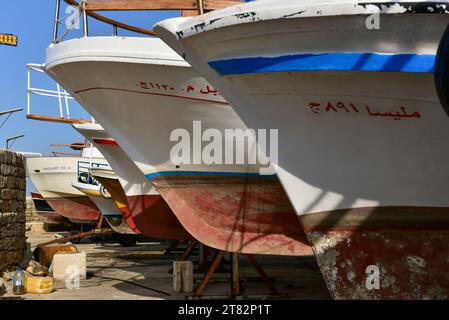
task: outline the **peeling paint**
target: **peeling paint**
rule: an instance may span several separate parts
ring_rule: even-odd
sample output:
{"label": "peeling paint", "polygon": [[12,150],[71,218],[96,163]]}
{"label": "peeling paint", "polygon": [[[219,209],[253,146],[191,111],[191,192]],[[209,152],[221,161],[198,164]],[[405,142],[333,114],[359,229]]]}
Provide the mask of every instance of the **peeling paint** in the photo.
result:
{"label": "peeling paint", "polygon": [[422,257],[414,256],[408,256],[407,259],[407,263],[409,267],[411,272],[421,273],[422,274],[426,272],[422,269],[426,267],[426,262]]}
{"label": "peeling paint", "polygon": [[[343,230],[337,231],[314,231],[308,232],[308,238],[313,247],[320,270],[334,299],[446,299],[449,295],[449,278],[446,274],[449,267],[446,245],[441,240],[441,235],[445,239],[449,238],[449,230],[411,231],[396,230],[368,231]],[[380,273],[379,277],[380,289],[374,289],[366,285],[369,279],[365,269],[371,265],[378,265]],[[347,245],[352,242],[352,246]]]}
{"label": "peeling paint", "polygon": [[[223,10],[213,11],[201,16],[189,18],[182,22],[177,26],[178,30],[171,31],[180,39],[186,38],[205,31],[241,24],[250,23],[258,21],[267,21],[279,19],[289,19],[304,18],[318,16],[324,17],[331,16],[366,15],[370,15],[375,13],[386,14],[449,14],[449,7],[447,2],[435,2],[431,1],[413,2],[400,2],[396,1],[386,2],[376,2],[370,1],[351,3],[340,2],[330,3],[315,3],[306,5],[300,3],[292,6],[288,1],[280,1],[275,4],[267,3],[259,3],[254,2],[231,7]],[[164,25],[164,21],[156,26],[156,28]]]}
{"label": "peeling paint", "polygon": [[391,13],[430,13],[445,14],[449,13],[447,9],[447,2],[432,2],[428,1],[418,2],[396,2],[362,2],[357,4],[365,8],[369,6],[374,6],[378,8],[380,12]]}
{"label": "peeling paint", "polygon": [[394,276],[388,275],[383,277],[382,276],[381,284],[382,288],[387,288],[391,286],[396,282],[396,278]]}
{"label": "peeling paint", "polygon": [[301,10],[301,11],[296,12],[282,16],[282,18],[288,18],[293,17],[297,15],[300,15],[305,12],[305,10]]}

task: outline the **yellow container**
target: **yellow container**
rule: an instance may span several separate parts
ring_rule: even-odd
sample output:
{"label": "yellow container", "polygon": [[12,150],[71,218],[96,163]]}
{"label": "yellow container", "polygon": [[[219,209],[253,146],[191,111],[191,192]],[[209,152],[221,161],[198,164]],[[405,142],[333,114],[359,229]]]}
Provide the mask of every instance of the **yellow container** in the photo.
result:
{"label": "yellow container", "polygon": [[26,276],[25,281],[25,285],[26,291],[27,293],[42,294],[47,294],[52,292],[53,290],[53,278],[51,277],[42,277]]}

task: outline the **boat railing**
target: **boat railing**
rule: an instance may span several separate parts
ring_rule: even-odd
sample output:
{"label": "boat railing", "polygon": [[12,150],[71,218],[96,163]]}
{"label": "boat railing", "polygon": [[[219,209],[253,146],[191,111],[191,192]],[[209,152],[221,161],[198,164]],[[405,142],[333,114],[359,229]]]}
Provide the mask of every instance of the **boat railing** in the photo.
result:
{"label": "boat railing", "polygon": [[[43,65],[37,64],[27,64],[27,118],[36,120],[71,123],[81,123],[94,122],[93,117],[91,120],[75,119],[71,119],[70,106],[70,102],[75,99],[62,87],[57,83],[55,83],[55,88],[53,89],[33,87],[32,82],[32,74],[44,74]],[[38,96],[56,99],[59,115],[58,117],[52,116],[47,116],[34,114],[31,112],[32,96]]]}
{"label": "boat railing", "polygon": [[92,168],[96,169],[101,168],[107,168],[110,166],[107,164],[103,163],[99,163],[92,161],[83,161],[79,160],[77,164],[77,176],[79,181],[84,183],[96,185],[100,185],[100,183],[91,175],[90,170]]}
{"label": "boat railing", "polygon": [[[55,15],[53,23],[53,37],[52,42],[56,44],[62,41],[67,34],[71,31],[74,24],[79,25],[82,20],[83,34],[85,37],[89,36],[89,17],[105,23],[111,25],[112,29],[111,36],[117,36],[119,28],[125,30],[148,36],[156,36],[154,31],[127,24],[107,17],[103,15],[98,14],[97,11],[146,11],[169,10],[181,11],[182,16],[187,16],[200,15],[210,11],[227,7],[233,5],[240,4],[246,0],[146,0],[133,1],[121,0],[103,0],[99,1],[87,0],[75,1],[77,0],[56,0]],[[61,1],[63,1],[74,9],[68,16],[61,17]],[[60,34],[60,25],[70,17],[72,23],[68,26],[64,32]]]}

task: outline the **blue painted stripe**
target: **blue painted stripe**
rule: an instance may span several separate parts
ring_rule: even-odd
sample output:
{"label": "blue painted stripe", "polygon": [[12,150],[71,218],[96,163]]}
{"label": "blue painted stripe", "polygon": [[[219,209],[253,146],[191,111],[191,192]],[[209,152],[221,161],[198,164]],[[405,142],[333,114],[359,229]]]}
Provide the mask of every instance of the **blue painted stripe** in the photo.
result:
{"label": "blue painted stripe", "polygon": [[258,173],[231,172],[219,172],[197,171],[166,171],[164,172],[158,172],[147,174],[145,174],[145,175],[149,181],[150,179],[150,181],[155,178],[160,177],[178,175],[214,175],[234,177],[253,177],[270,178],[272,179],[276,177],[276,174],[268,175],[262,175]]}
{"label": "blue painted stripe", "polygon": [[353,53],[334,53],[312,54],[299,54],[275,57],[257,57],[210,61],[209,65],[222,75],[243,74],[278,72],[313,71],[358,71],[381,72],[402,72],[425,73],[433,73],[435,64],[435,55],[425,54],[394,54],[364,53],[357,52]]}

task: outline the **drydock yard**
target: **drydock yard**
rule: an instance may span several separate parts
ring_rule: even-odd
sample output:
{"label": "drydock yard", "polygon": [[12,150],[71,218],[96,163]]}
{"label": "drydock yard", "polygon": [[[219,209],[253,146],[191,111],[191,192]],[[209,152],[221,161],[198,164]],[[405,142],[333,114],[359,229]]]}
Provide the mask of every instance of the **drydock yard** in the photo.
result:
{"label": "drydock yard", "polygon": [[[170,270],[173,266],[173,261],[180,257],[187,245],[180,244],[178,248],[169,251],[170,243],[162,243],[155,241],[140,242],[134,247],[123,247],[106,238],[99,242],[93,242],[89,240],[83,240],[76,246],[79,252],[85,252],[87,264],[87,277],[79,282],[79,289],[67,288],[65,281],[60,281],[54,285],[52,294],[24,294],[19,297],[13,294],[11,285],[9,291],[1,298],[5,299],[60,300],[128,300],[193,299],[193,293],[176,293],[173,289],[173,277]],[[240,280],[241,290],[239,299],[264,299],[268,298],[277,299],[330,299],[329,294],[312,256],[306,257],[282,258],[264,257],[259,260],[279,293],[277,296],[273,296],[246,259],[242,257],[240,266]],[[203,294],[202,299],[226,299],[231,297],[230,264],[228,259],[211,280]],[[64,232],[46,232],[40,229],[43,225],[39,225],[26,233],[33,250],[39,244],[53,239],[57,236],[64,235]],[[193,284],[197,286],[200,282],[205,272],[195,272]],[[13,277],[13,271],[3,273],[3,279],[7,280]],[[192,256],[192,261],[198,261],[198,253],[196,250]],[[299,278],[293,275],[299,270],[303,276]],[[36,266],[33,259],[31,265]]]}
{"label": "drydock yard", "polygon": [[[165,309],[180,315],[203,315],[189,312],[189,303],[249,300],[251,315],[270,316],[270,303],[301,308],[292,304],[298,300],[396,300],[449,300],[449,166],[449,1],[259,0],[32,0],[7,1],[0,13],[0,56],[3,62],[0,84],[0,301],[71,300],[170,300],[183,301],[184,306]],[[243,315],[240,307],[231,315]]]}

